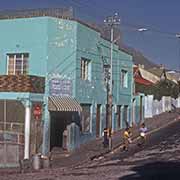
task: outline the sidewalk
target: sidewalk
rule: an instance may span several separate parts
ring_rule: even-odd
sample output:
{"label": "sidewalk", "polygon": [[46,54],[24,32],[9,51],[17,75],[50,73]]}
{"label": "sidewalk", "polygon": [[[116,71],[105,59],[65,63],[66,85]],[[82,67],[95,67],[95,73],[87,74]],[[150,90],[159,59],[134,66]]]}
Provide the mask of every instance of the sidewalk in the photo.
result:
{"label": "sidewalk", "polygon": [[[88,143],[81,145],[79,149],[76,150],[70,154],[66,154],[61,152],[53,153],[52,158],[52,167],[72,167],[86,162],[87,161],[100,157],[100,156],[109,152],[108,148],[104,148],[102,142],[103,142],[103,138],[99,138],[94,140],[93,140]],[[178,111],[180,114],[180,109],[178,109],[177,112],[171,112],[172,113],[167,112],[163,113],[152,118],[145,119],[146,125],[149,131],[155,130],[174,122],[178,117],[179,116]],[[114,149],[118,147],[122,144],[123,140],[123,130],[121,130],[112,135],[112,140],[113,144],[112,145],[112,149]],[[133,138],[136,138],[138,135],[138,127],[133,127],[132,131],[133,135]]]}

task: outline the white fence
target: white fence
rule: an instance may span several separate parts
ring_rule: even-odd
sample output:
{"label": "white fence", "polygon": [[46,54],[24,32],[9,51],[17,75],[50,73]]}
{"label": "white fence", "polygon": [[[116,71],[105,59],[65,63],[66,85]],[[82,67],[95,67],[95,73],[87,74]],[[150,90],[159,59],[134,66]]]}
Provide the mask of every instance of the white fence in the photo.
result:
{"label": "white fence", "polygon": [[161,113],[170,111],[176,108],[180,108],[180,97],[176,99],[174,99],[170,97],[165,97],[164,95],[160,101],[156,100],[153,99],[153,95],[148,95],[146,96],[145,97],[145,118],[150,118],[154,116],[155,115],[161,114]]}

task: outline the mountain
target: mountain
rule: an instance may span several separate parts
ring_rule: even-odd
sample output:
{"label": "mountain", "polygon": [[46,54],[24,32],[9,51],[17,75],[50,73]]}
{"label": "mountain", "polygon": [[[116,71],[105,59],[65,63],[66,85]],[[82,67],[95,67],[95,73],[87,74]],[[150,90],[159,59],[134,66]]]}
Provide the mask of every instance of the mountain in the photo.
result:
{"label": "mountain", "polygon": [[145,70],[146,69],[149,69],[154,67],[158,67],[160,66],[152,62],[147,58],[139,51],[133,48],[129,47],[125,46],[127,45],[121,44],[119,46],[120,50],[121,50],[133,56],[134,65],[135,64],[139,65],[138,64],[144,65]]}

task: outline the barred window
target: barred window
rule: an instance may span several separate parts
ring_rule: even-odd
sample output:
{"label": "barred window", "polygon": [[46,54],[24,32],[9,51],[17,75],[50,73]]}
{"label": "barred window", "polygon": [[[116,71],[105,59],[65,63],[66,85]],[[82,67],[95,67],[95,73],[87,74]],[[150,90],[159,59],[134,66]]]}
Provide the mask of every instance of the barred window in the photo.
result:
{"label": "barred window", "polygon": [[28,65],[29,53],[17,53],[15,54],[7,54],[7,72],[9,75],[13,75],[26,74],[28,73]]}
{"label": "barred window", "polygon": [[91,115],[90,117],[90,111],[91,105],[89,104],[81,104],[82,108],[82,115],[81,122],[82,132],[89,132],[90,130],[90,119]]}
{"label": "barred window", "polygon": [[90,80],[90,63],[91,61],[90,60],[85,58],[81,58],[81,79],[84,80]]}

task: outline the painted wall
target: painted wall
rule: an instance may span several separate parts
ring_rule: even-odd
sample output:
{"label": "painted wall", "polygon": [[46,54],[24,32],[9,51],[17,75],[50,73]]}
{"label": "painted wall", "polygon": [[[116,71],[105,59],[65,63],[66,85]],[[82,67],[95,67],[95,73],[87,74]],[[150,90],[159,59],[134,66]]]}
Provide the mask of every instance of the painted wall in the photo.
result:
{"label": "painted wall", "polygon": [[48,27],[47,32],[48,30],[47,37],[48,35],[47,53],[48,51],[47,60],[47,66],[48,80],[50,80],[52,76],[53,77],[58,75],[60,79],[68,79],[72,80],[73,84],[73,96],[75,96],[75,92],[76,68],[76,31],[77,23],[73,21],[68,21],[66,20],[49,17],[48,20]]}
{"label": "painted wall", "polygon": [[[6,20],[0,20],[0,27],[1,31],[0,38],[2,43],[0,43],[0,74],[6,74],[7,65],[6,58],[6,53],[20,53],[27,52],[30,54],[29,61],[29,74],[32,75],[46,76],[46,85],[45,96],[43,97],[45,110],[43,115],[44,123],[44,137],[45,141],[43,142],[44,152],[48,150],[48,146],[49,142],[48,138],[49,134],[49,116],[47,104],[48,104],[49,88],[49,82],[52,77],[58,77],[72,80],[73,84],[73,95],[80,103],[91,104],[91,129],[89,134],[84,134],[80,138],[81,143],[85,142],[89,139],[95,138],[96,130],[96,104],[102,104],[101,111],[100,134],[102,134],[105,124],[105,107],[107,94],[105,85],[103,67],[104,60],[105,61],[110,64],[110,43],[107,41],[101,38],[100,33],[86,26],[74,21],[48,17],[38,17],[32,18]],[[132,96],[132,57],[120,51],[116,45],[114,45],[113,58],[113,104],[118,105],[130,105]],[[80,79],[81,57],[83,57],[91,60],[90,75],[90,79],[85,81]],[[128,70],[128,84],[127,88],[122,88],[121,83],[121,70]],[[116,128],[115,121],[116,123],[116,116],[114,111],[113,114],[113,127]],[[6,97],[11,96],[9,92]],[[128,119],[130,114],[128,108]]]}
{"label": "painted wall", "polygon": [[144,112],[145,104],[145,98],[144,94],[140,94],[135,96],[134,95],[135,101],[135,123],[138,124],[139,124],[139,123],[144,121],[145,111]]}
{"label": "painted wall", "polygon": [[[77,73],[76,80],[77,78],[76,87],[76,98],[82,103],[91,104],[94,102],[101,104],[105,103],[106,92],[105,90],[104,83],[103,70],[103,66],[102,59],[100,55],[100,51],[98,48],[98,43],[100,39],[100,34],[97,32],[83,25],[78,23],[77,28],[77,52],[76,61]],[[90,60],[90,70],[89,74],[90,78],[89,80],[82,80],[80,76],[81,72],[81,59],[82,57]]]}
{"label": "painted wall", "polygon": [[44,75],[46,71],[45,67],[46,67],[46,54],[47,32],[47,18],[41,17],[39,18],[34,18],[18,19],[4,20],[0,20],[0,27],[1,31],[0,36],[1,41],[0,44],[0,74],[6,74],[7,72],[7,67],[6,54],[9,53],[22,53],[26,52],[30,54],[29,61],[29,74],[32,75]]}

